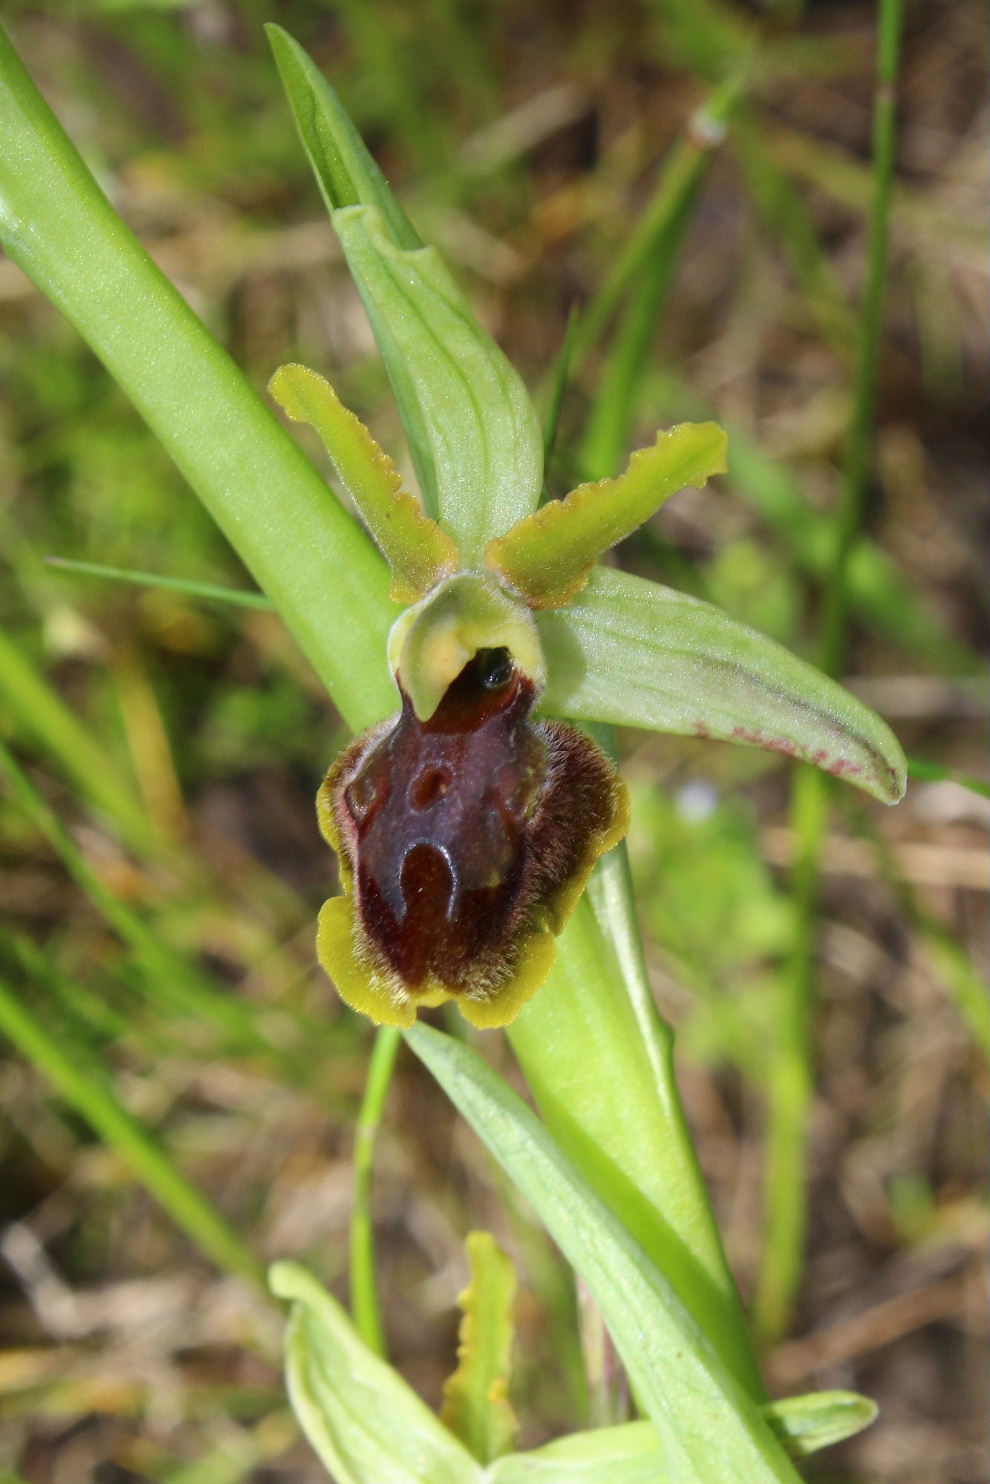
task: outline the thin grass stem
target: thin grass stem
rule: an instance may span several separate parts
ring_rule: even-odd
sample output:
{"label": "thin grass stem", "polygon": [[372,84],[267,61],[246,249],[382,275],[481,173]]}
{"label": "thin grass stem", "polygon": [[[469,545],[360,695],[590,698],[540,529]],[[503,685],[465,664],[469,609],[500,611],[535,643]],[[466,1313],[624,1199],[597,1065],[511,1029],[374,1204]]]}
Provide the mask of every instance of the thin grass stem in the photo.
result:
{"label": "thin grass stem", "polygon": [[373,1163],[377,1134],[402,1038],[399,1029],[384,1027],[377,1031],[361,1107],[356,1124],[354,1152],[355,1187],[350,1233],[350,1276],[351,1308],[356,1327],[367,1345],[383,1358],[388,1355],[378,1293],[372,1208]]}
{"label": "thin grass stem", "polygon": [[[787,1329],[800,1283],[807,1222],[807,1185],[808,1124],[813,1090],[812,1046],[822,849],[829,825],[830,779],[804,767],[796,775],[792,794],[791,821],[798,847],[792,879],[797,908],[794,945],[784,987],[778,1054],[769,1092],[763,1250],[753,1315],[759,1332],[775,1338]],[[818,659],[825,672],[835,674],[844,660],[850,604],[848,568],[862,529],[865,490],[872,444],[886,274],[895,146],[895,93],[900,47],[902,0],[881,0],[878,23],[877,76],[873,132],[873,196],[868,239],[868,267],[853,391],[853,405]]]}
{"label": "thin grass stem", "polygon": [[0,1029],[108,1145],[117,1151],[163,1208],[190,1237],[205,1256],[223,1270],[264,1289],[264,1269],[241,1240],[193,1185],[185,1178],[146,1127],[125,1108],[97,1061],[82,1055],[78,1040],[68,1049],[55,1038],[7,983],[0,979]]}

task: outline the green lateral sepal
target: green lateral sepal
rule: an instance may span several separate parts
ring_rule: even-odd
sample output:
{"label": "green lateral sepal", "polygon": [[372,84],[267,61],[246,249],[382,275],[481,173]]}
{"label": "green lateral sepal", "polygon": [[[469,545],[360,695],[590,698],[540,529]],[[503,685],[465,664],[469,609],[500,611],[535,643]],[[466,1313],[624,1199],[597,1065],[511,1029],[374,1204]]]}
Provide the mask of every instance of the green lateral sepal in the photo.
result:
{"label": "green lateral sepal", "polygon": [[554,608],[566,605],[582,590],[598,557],[649,519],[666,499],[687,485],[702,486],[710,476],[727,471],[727,436],[717,423],[681,424],[658,434],[654,446],[634,452],[623,475],[578,486],[562,500],[550,502],[489,543],[484,556],[488,566],[536,608]]}
{"label": "green lateral sepal", "polygon": [[466,1445],[479,1462],[487,1464],[512,1450],[518,1431],[518,1422],[509,1400],[509,1383],[513,1334],[513,1309],[518,1282],[512,1261],[487,1231],[475,1231],[468,1234],[466,1246],[471,1273],[470,1283],[457,1299],[463,1315],[459,1332],[458,1367],[445,1383],[441,1421]]}
{"label": "green lateral sepal", "polygon": [[416,496],[406,489],[393,462],[354,413],[343,405],[326,378],[300,364],[280,366],[269,381],[269,392],[290,419],[310,424],[324,443],[339,480],[358,508],[371,534],[393,571],[391,597],[400,602],[416,602],[459,565],[459,552],[451,537],[438,523],[427,518]]}

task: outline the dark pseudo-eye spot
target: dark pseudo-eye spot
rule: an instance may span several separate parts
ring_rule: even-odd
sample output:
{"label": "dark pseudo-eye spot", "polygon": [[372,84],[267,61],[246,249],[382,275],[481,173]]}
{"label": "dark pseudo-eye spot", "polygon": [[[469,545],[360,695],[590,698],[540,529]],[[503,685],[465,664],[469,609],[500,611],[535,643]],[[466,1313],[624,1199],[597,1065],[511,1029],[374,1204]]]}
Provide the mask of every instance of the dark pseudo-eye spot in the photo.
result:
{"label": "dark pseudo-eye spot", "polygon": [[434,804],[446,794],[453,780],[453,770],[447,765],[427,765],[414,777],[408,793],[408,800],[411,807],[417,810],[425,810]]}
{"label": "dark pseudo-eye spot", "polygon": [[347,786],[344,792],[345,803],[352,818],[359,824],[364,822],[381,799],[383,792],[382,780],[367,771],[359,772]]}
{"label": "dark pseudo-eye spot", "polygon": [[479,650],[476,655],[475,662],[478,668],[482,685],[488,690],[497,690],[508,684],[513,675],[513,664],[510,652],[506,647]]}

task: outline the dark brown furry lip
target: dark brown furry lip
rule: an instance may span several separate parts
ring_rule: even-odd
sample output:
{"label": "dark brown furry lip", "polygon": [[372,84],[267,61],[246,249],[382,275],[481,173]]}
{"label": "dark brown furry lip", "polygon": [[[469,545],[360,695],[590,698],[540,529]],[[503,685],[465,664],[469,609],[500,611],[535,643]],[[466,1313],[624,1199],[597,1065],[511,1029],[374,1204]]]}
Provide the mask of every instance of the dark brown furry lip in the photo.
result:
{"label": "dark brown furry lip", "polygon": [[537,692],[504,649],[482,649],[465,665],[428,721],[418,720],[407,695],[395,723],[356,742],[327,779],[342,852],[353,881],[357,919],[378,967],[395,975],[413,993],[434,982],[453,994],[492,991],[512,973],[526,935],[545,925],[556,932],[560,895],[586,863],[593,839],[606,835],[615,817],[617,784],[612,766],[593,742],[572,727],[530,719]]}

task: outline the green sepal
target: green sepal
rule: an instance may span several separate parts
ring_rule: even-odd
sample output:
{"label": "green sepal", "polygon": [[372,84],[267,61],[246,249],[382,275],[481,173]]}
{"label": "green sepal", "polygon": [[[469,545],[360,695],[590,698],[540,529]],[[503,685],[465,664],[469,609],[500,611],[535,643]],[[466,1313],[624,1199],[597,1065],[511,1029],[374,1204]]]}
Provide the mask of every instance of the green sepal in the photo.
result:
{"label": "green sepal", "polygon": [[516,1274],[512,1261],[487,1231],[470,1232],[465,1242],[471,1273],[470,1282],[457,1299],[463,1315],[459,1331],[458,1366],[445,1384],[441,1420],[480,1462],[487,1464],[512,1450],[518,1431],[518,1422],[509,1400],[509,1382],[514,1329],[513,1310],[517,1286]]}
{"label": "green sepal", "polygon": [[536,508],[542,484],[542,436],[533,406],[518,374],[479,324],[434,247],[404,248],[390,237],[386,220],[375,206],[354,206],[335,211],[332,218],[387,368],[428,512],[439,516],[458,543],[468,567],[480,561],[487,543]]}
{"label": "green sepal", "polygon": [[537,620],[549,673],[542,709],[576,719],[639,726],[659,731],[746,743],[808,762],[861,787],[885,803],[896,803],[905,791],[907,771],[903,750],[883,720],[847,690],[767,637],[734,620],[712,604],[601,565],[593,571],[586,587],[565,611],[539,613]]}
{"label": "green sepal", "polygon": [[580,485],[559,501],[551,501],[490,543],[485,554],[486,563],[535,608],[555,608],[568,604],[585,585],[597,558],[648,520],[666,499],[688,485],[702,487],[711,475],[726,472],[727,437],[717,423],[684,423],[657,434],[655,445],[634,452],[623,475]]}
{"label": "green sepal", "polygon": [[309,423],[323,441],[340,482],[351,497],[392,570],[391,598],[407,603],[417,601],[459,565],[459,554],[453,540],[437,522],[427,519],[416,496],[404,489],[397,468],[358,417],[341,403],[329,381],[303,365],[291,364],[280,367],[270,380],[268,390],[290,419]]}
{"label": "green sepal", "polygon": [[275,1296],[293,1303],[286,1341],[286,1377],[293,1410],[312,1447],[339,1484],[483,1484],[484,1471],[393,1368],[370,1351],[337,1301],[300,1265],[283,1261],[272,1266],[268,1280]]}

